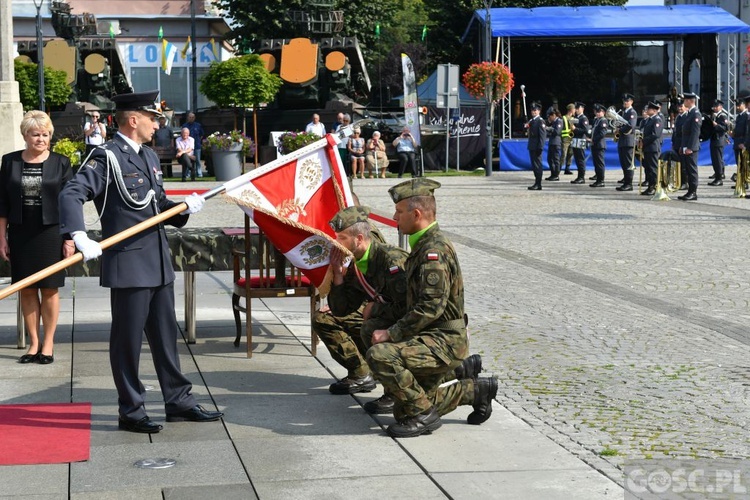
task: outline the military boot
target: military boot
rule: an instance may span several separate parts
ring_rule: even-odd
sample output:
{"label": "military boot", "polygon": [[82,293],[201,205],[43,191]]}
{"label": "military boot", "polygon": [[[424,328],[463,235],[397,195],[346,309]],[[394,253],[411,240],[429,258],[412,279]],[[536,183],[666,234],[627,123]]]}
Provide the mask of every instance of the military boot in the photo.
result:
{"label": "military boot", "polygon": [[427,411],[411,417],[407,417],[396,423],[389,425],[387,429],[388,434],[392,437],[415,437],[424,434],[428,434],[442,426],[438,410],[433,406]]}
{"label": "military boot", "polygon": [[395,400],[391,395],[385,394],[379,398],[375,400],[366,402],[363,407],[366,412],[370,414],[389,414],[393,413],[394,406]]}
{"label": "military boot", "polygon": [[474,411],[467,417],[467,423],[473,425],[479,425],[488,420],[492,413],[492,403],[497,394],[498,388],[497,376],[487,378],[480,378],[475,380],[474,385],[474,400],[473,405]]}
{"label": "military boot", "polygon": [[361,377],[354,377],[348,376],[334,383],[329,386],[329,392],[333,394],[342,395],[352,394],[372,391],[376,388],[376,384],[372,374],[369,373]]}
{"label": "military boot", "polygon": [[474,354],[463,360],[462,364],[455,369],[455,374],[457,379],[475,379],[482,370],[482,360],[480,355]]}

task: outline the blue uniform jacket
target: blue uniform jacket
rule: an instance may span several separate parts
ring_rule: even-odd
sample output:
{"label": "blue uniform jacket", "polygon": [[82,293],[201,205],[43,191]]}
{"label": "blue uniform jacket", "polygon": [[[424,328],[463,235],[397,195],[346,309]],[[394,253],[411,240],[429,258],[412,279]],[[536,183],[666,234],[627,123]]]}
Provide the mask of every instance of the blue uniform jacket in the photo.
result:
{"label": "blue uniform jacket", "polygon": [[[112,236],[158,214],[178,204],[167,199],[164,191],[159,159],[155,152],[146,146],[142,146],[146,163],[119,134],[112,139],[93,151],[74,177],[65,186],[59,196],[60,229],[63,234],[86,230],[84,222],[82,206],[87,201],[93,200],[99,214],[104,210],[101,220],[103,239]],[[163,223],[147,229],[103,251],[100,282],[102,286],[113,288],[156,287],[170,283],[175,279],[165,229]],[[114,172],[107,173],[106,149],[112,151],[119,162],[126,188],[133,198],[143,200],[151,188],[155,191],[156,208],[153,202],[141,210],[134,210],[123,201],[114,182]],[[178,227],[185,226],[188,215],[176,215],[165,222]]]}

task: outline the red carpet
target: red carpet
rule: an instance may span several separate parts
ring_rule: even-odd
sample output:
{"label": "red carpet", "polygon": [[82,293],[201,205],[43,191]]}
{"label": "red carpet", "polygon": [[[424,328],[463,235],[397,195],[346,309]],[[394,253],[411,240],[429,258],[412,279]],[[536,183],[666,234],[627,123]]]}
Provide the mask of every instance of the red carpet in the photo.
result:
{"label": "red carpet", "polygon": [[0,405],[0,465],[46,464],[85,461],[89,459],[90,451],[90,437],[91,403],[36,404]]}

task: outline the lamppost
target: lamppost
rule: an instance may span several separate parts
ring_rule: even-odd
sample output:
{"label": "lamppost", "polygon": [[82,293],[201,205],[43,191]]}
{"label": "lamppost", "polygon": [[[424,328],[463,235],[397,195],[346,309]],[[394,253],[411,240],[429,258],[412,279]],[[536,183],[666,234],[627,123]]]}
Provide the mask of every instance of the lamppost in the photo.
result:
{"label": "lamppost", "polygon": [[191,105],[193,113],[197,113],[198,102],[197,93],[197,61],[196,38],[196,27],[195,0],[190,0],[191,26],[191,52],[192,56],[191,79],[190,92],[191,90]]}
{"label": "lamppost", "polygon": [[44,75],[43,46],[43,39],[42,24],[41,9],[44,3],[44,0],[32,0],[36,9],[36,24],[37,46],[38,76],[39,104],[39,110],[45,111],[45,98]]}
{"label": "lamppost", "polygon": [[[488,83],[488,88],[485,90],[487,102],[486,121],[486,149],[485,172],[486,176],[492,176],[492,170],[493,149],[492,136],[492,97],[490,94],[492,85]],[[491,20],[491,10],[492,0],[485,0],[486,13],[485,20],[485,32],[484,55],[484,60],[488,62],[492,61],[491,52],[492,37]]]}

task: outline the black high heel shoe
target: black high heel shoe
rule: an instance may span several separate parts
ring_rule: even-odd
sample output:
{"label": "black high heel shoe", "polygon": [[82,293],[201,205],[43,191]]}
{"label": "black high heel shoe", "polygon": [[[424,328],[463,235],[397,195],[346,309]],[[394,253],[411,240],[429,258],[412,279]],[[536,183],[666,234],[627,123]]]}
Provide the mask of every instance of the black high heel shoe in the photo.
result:
{"label": "black high heel shoe", "polygon": [[51,364],[54,362],[54,354],[48,356],[41,353],[38,353],[38,357],[37,362],[44,365]]}
{"label": "black high heel shoe", "polygon": [[37,353],[33,354],[29,354],[29,353],[22,355],[18,360],[19,363],[26,364],[30,363],[35,362],[37,361],[40,354],[38,351]]}

